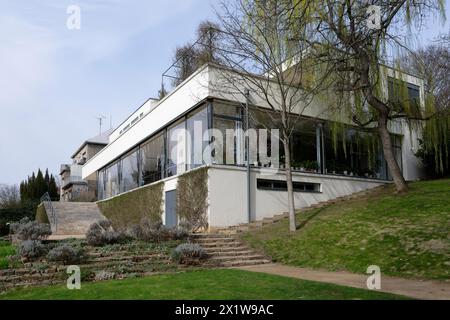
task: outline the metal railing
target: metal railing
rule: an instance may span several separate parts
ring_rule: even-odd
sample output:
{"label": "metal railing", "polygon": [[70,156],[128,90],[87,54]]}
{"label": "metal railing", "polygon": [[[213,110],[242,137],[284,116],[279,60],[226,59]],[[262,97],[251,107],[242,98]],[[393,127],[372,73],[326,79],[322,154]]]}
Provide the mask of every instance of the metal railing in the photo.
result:
{"label": "metal railing", "polygon": [[51,228],[53,233],[57,233],[57,220],[56,213],[53,206],[51,198],[48,192],[46,192],[40,199],[41,203],[43,204],[50,222]]}

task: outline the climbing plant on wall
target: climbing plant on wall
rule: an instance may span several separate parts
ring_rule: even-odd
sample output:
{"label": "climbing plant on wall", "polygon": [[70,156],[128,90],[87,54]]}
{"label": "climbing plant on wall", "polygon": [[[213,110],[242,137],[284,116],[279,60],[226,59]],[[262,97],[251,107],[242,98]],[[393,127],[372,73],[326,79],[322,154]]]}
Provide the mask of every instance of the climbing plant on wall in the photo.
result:
{"label": "climbing plant on wall", "polygon": [[125,229],[133,225],[139,224],[143,218],[146,218],[153,222],[157,222],[161,221],[162,211],[162,196],[164,183],[156,183],[141,188],[98,203],[98,205],[103,215],[112,221],[114,229]]}
{"label": "climbing plant on wall", "polygon": [[203,230],[208,228],[207,208],[208,208],[207,198],[208,192],[208,168],[201,168],[182,175],[178,178],[177,187],[177,213],[180,220],[180,224],[189,229],[189,231],[195,232]]}

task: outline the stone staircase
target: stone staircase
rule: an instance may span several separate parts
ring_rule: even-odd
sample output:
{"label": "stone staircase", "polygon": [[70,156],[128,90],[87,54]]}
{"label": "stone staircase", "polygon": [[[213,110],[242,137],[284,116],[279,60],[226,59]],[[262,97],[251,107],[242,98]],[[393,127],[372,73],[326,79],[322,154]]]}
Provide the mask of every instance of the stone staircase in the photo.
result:
{"label": "stone staircase", "polygon": [[[224,228],[218,228],[214,229],[214,232],[221,235],[234,235],[240,233],[250,231],[271,224],[278,222],[289,217],[288,213],[286,212],[281,214],[248,223]],[[344,196],[317,203],[305,208],[299,209],[304,213],[318,208],[322,208],[338,203],[349,200],[356,199],[364,198],[368,195],[378,192],[386,187],[385,185],[362,191],[346,196]]]}
{"label": "stone staircase", "polygon": [[56,227],[53,223],[49,216],[50,223],[52,224],[52,230],[57,230],[48,238],[51,240],[59,240],[67,238],[84,238],[86,232],[91,224],[98,221],[106,219],[101,213],[96,203],[86,202],[51,202],[56,216]]}
{"label": "stone staircase", "polygon": [[250,248],[243,242],[237,238],[230,235],[216,234],[207,233],[209,234],[195,234],[191,236],[191,240],[193,243],[197,243],[202,246],[209,256],[208,263],[215,266],[222,267],[230,267],[254,265],[269,263],[271,263],[270,259]]}

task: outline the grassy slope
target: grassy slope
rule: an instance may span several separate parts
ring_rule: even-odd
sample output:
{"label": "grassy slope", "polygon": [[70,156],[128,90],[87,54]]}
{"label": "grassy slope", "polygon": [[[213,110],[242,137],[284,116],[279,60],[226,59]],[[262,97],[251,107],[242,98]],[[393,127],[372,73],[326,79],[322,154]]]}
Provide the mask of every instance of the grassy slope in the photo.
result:
{"label": "grassy slope", "polygon": [[9,243],[4,241],[0,241],[0,269],[7,269],[9,264],[7,257],[7,256],[14,255],[16,251],[15,247],[14,247],[10,244]]}
{"label": "grassy slope", "polygon": [[292,265],[333,270],[347,270],[358,273],[365,273],[369,265],[379,265],[383,274],[411,277],[438,279],[450,279],[450,179],[439,180],[419,182],[410,184],[410,192],[404,195],[395,195],[391,186],[377,194],[368,196],[363,199],[352,200],[297,215],[299,230],[293,234],[289,233],[287,220],[246,234],[242,237],[256,247],[261,248],[276,261]]}
{"label": "grassy slope", "polygon": [[383,293],[295,279],[258,273],[253,273],[239,270],[221,269],[152,276],[150,277],[82,284],[81,290],[69,290],[63,286],[46,287],[19,289],[0,295],[0,299],[175,299],[186,299],[190,300],[203,299],[401,299],[401,297]]}

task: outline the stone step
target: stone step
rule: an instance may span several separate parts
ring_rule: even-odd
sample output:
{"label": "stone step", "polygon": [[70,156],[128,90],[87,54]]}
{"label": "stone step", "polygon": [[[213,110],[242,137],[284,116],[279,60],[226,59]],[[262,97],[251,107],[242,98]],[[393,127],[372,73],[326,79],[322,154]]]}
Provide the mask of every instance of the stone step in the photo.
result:
{"label": "stone step", "polygon": [[265,257],[261,255],[257,254],[252,254],[254,255],[237,256],[239,255],[221,256],[213,256],[209,258],[212,260],[223,262],[239,261],[244,260],[248,261],[251,260],[261,260],[265,259]]}
{"label": "stone step", "polygon": [[240,256],[240,257],[248,255],[254,255],[255,253],[254,251],[250,250],[243,250],[239,251],[232,251],[234,252],[226,251],[215,251],[207,252],[209,256],[214,257],[224,257],[233,256],[237,257]]}
{"label": "stone step", "polygon": [[201,245],[204,249],[213,248],[231,247],[232,248],[240,247],[244,245],[243,243],[239,242],[235,241],[237,242],[229,242],[221,243],[217,242],[211,243],[205,243]]}
{"label": "stone step", "polygon": [[204,243],[223,242],[233,242],[237,240],[235,238],[227,237],[214,237],[206,238],[207,237],[203,238],[195,239],[195,242],[198,243]]}
{"label": "stone step", "polygon": [[52,227],[53,234],[55,240],[60,240],[58,236],[79,235],[77,236],[85,235],[90,225],[95,222],[106,219],[101,213],[96,203],[70,202],[51,202],[54,209],[56,218],[56,225],[53,224],[53,219],[49,219]]}
{"label": "stone step", "polygon": [[265,259],[262,259],[258,260],[238,260],[234,261],[222,262],[219,264],[223,267],[234,267],[243,266],[256,265],[272,263],[270,260]]}
{"label": "stone step", "polygon": [[251,250],[246,246],[243,245],[236,247],[213,247],[207,248],[203,247],[203,249],[209,253],[218,252],[239,252],[247,250]]}

